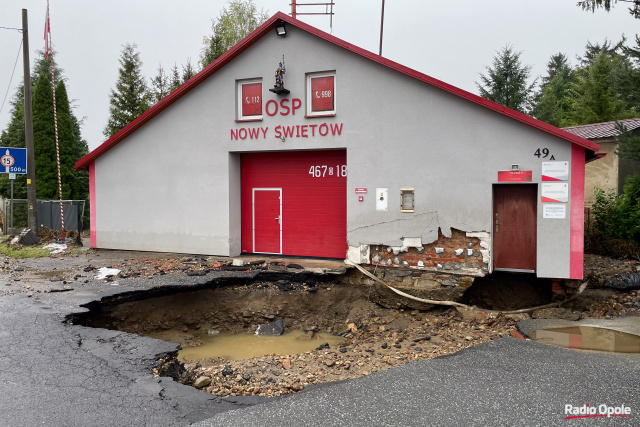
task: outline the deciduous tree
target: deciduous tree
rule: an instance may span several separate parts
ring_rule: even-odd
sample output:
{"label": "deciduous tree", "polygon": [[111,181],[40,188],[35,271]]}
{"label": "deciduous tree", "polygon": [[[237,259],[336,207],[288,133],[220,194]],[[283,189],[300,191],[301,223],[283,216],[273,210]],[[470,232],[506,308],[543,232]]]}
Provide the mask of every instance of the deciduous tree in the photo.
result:
{"label": "deciduous tree", "polygon": [[201,53],[200,64],[204,68],[224,53],[230,48],[246,36],[266,20],[268,16],[263,10],[258,11],[256,6],[252,0],[229,0],[227,7],[223,7],[219,17],[212,20],[212,35],[204,38],[204,46]]}

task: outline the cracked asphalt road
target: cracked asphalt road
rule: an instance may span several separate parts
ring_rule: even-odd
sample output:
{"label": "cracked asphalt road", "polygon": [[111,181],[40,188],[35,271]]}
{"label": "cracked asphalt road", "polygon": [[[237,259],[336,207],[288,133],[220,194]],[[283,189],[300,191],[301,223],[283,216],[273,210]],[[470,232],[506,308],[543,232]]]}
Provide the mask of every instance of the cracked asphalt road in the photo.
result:
{"label": "cracked asphalt road", "polygon": [[[65,292],[46,292],[63,287],[61,282],[33,277],[33,271],[58,269],[71,276],[90,263],[97,267],[106,266],[122,255],[108,253],[104,256],[19,261],[13,266],[14,272],[0,274],[0,285],[5,293],[0,296],[0,426],[184,426],[193,424],[199,426],[281,426],[484,425],[567,425],[563,410],[565,404],[624,404],[632,408],[632,418],[605,421],[619,425],[637,425],[640,414],[640,356],[588,353],[549,347],[534,342],[507,338],[474,347],[451,356],[406,365],[355,380],[309,388],[302,392],[256,406],[265,400],[251,398],[221,399],[174,382],[169,378],[154,378],[151,371],[158,356],[176,350],[174,344],[122,332],[88,328],[63,323],[65,316],[84,311],[82,305],[111,295],[166,286],[195,287],[222,276],[248,277],[244,272],[210,272],[206,276],[168,275],[145,279],[118,279],[118,286],[95,280],[92,273],[86,274]],[[581,424],[602,425],[602,419],[590,419]]]}
{"label": "cracked asphalt road", "polygon": [[[46,288],[59,289],[63,284],[59,281],[33,279],[33,271],[48,269],[65,270],[69,277],[90,263],[86,257],[16,261],[19,274],[3,275],[2,280],[11,284],[11,294],[0,296],[0,426],[32,426],[36,425],[59,426],[183,426],[210,417],[216,413],[264,401],[253,398],[221,399],[175,382],[170,378],[153,378],[152,371],[158,356],[176,350],[175,344],[122,332],[64,324],[65,315],[86,311],[81,305],[111,295],[164,286],[198,287],[218,276],[234,276],[236,272],[214,272],[202,277],[176,276],[161,276],[150,279],[134,279],[118,280],[118,286],[93,279],[94,273],[85,274],[82,282],[73,283],[70,291],[49,293]],[[94,266],[107,265],[113,260],[108,257],[89,259]],[[32,277],[24,282],[18,277]]]}

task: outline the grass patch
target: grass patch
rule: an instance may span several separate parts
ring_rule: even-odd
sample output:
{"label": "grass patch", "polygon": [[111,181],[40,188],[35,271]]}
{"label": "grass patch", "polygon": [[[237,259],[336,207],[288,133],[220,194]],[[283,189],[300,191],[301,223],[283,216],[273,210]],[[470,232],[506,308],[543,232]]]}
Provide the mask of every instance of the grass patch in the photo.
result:
{"label": "grass patch", "polygon": [[32,258],[49,257],[51,254],[49,250],[40,248],[39,246],[21,246],[12,248],[5,245],[0,245],[0,254],[14,258],[18,259],[25,258]]}

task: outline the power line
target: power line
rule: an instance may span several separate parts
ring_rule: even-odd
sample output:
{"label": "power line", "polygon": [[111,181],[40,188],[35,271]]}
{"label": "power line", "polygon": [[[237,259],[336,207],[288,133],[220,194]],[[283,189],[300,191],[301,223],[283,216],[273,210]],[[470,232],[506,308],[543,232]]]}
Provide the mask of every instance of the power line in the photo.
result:
{"label": "power line", "polygon": [[6,93],[2,103],[2,106],[0,106],[0,113],[1,113],[5,104],[9,90],[10,90],[12,81],[15,71],[20,54],[20,53],[22,46],[23,41],[21,40],[16,59],[12,73]]}
{"label": "power line", "polygon": [[19,28],[5,27],[0,26],[0,29],[12,30],[16,30],[17,31],[22,32],[23,30]]}

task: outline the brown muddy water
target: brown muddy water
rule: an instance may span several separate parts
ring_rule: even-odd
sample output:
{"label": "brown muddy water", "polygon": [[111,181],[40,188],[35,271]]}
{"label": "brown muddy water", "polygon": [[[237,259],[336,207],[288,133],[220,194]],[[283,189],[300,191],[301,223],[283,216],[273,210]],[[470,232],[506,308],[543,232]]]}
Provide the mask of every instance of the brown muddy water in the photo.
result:
{"label": "brown muddy water", "polygon": [[[194,360],[218,358],[229,360],[242,360],[271,354],[282,355],[298,354],[313,350],[326,343],[333,348],[343,341],[343,337],[333,335],[329,333],[313,333],[295,329],[280,336],[260,336],[248,333],[235,334],[224,332],[211,335],[203,331],[188,331],[203,344],[196,346],[183,348],[178,354],[178,359],[182,362],[189,362]],[[151,334],[154,338],[164,339],[165,334]]]}
{"label": "brown muddy water", "polygon": [[538,330],[531,333],[531,338],[543,343],[559,347],[584,350],[626,353],[640,353],[640,336],[604,328],[581,326],[551,328]]}

